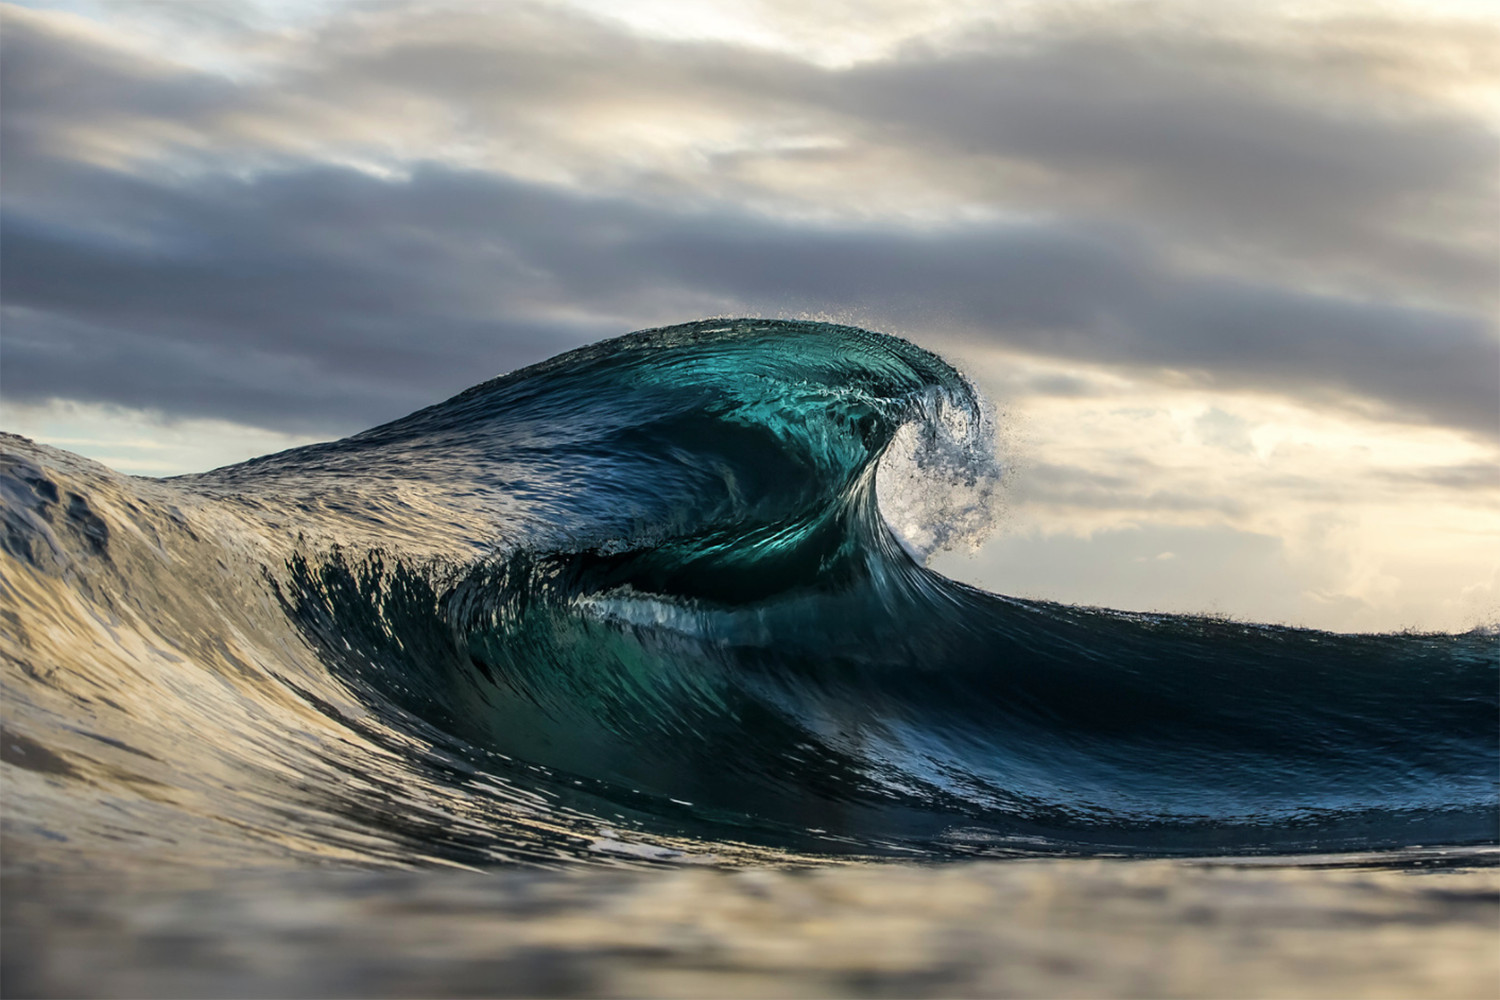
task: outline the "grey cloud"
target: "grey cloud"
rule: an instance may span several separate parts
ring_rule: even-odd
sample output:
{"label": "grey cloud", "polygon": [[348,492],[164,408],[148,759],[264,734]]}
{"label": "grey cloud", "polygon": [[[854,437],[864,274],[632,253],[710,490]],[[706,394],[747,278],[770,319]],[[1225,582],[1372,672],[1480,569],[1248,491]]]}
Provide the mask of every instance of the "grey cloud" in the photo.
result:
{"label": "grey cloud", "polygon": [[315,367],[304,359],[208,340],[186,344],[155,338],[118,325],[107,327],[6,307],[3,318],[7,329],[5,395],[12,400],[33,401],[51,396],[107,402],[161,412],[167,417],[201,416],[309,432],[349,431],[431,402],[418,386],[362,380]]}
{"label": "grey cloud", "polygon": [[1098,396],[1104,393],[1104,388],[1086,379],[1075,376],[1058,374],[1048,374],[1035,376],[1008,382],[1006,388],[1014,392],[1016,396],[1031,395],[1056,398],[1085,398]]}
{"label": "grey cloud", "polygon": [[1237,499],[1208,493],[1192,494],[1153,488],[1151,468],[1139,468],[1132,477],[1075,467],[1042,462],[1026,464],[1015,478],[1012,497],[1015,502],[1039,504],[1052,508],[1072,508],[1117,511],[1151,511],[1212,512],[1231,518],[1244,517],[1249,511],[1248,505]]}
{"label": "grey cloud", "polygon": [[[1444,227],[1468,229],[1494,205],[1500,139],[1488,122],[1435,105],[1405,108],[1366,79],[1363,106],[1328,98],[1326,75],[1281,87],[1286,52],[1263,52],[1210,37],[1130,34],[1120,37],[1086,35],[950,58],[938,55],[864,67],[840,88],[838,98],[859,120],[898,129],[906,145],[937,145],[945,152],[1031,162],[1074,181],[1066,201],[1094,198],[1118,210],[1190,229],[1212,248],[1249,244],[1264,246],[1338,270],[1358,258],[1450,294],[1462,291],[1493,301],[1494,228],[1489,226],[1480,252],[1444,243]],[[1248,61],[1259,64],[1229,74],[1216,64]],[[991,193],[1000,194],[1008,180],[998,168]]]}
{"label": "grey cloud", "polygon": [[[153,341],[304,359],[322,370],[403,385],[450,389],[489,371],[601,333],[680,319],[706,301],[753,313],[861,310],[878,325],[921,331],[949,331],[1042,354],[1193,371],[1209,382],[1373,397],[1400,415],[1492,431],[1497,344],[1480,323],[1459,315],[1177,274],[1127,238],[1057,227],[964,226],[939,232],[883,226],[814,227],[724,210],[680,212],[433,167],[402,182],[384,182],[350,171],[322,169],[236,181],[163,184],[104,170],[63,166],[77,211],[67,227],[18,209],[7,209],[1,247],[5,302],[15,308],[5,373],[9,393],[66,394],[65,382],[33,375],[28,315],[76,318],[90,330],[121,330]],[[111,367],[122,386],[133,373]]]}
{"label": "grey cloud", "polygon": [[[1407,27],[1397,20],[1363,34],[1336,26],[1308,30],[1296,43],[1200,30],[1144,30],[1102,17],[1062,19],[1014,39],[998,34],[960,49],[918,48],[842,71],[819,68],[784,56],[716,44],[645,41],[581,20],[534,13],[497,32],[488,18],[419,20],[421,41],[409,41],[401,20],[371,28],[362,45],[318,64],[294,81],[297,92],[335,95],[360,107],[395,88],[459,111],[470,128],[514,133],[527,144],[567,144],[537,124],[607,115],[626,122],[651,109],[727,118],[772,135],[803,133],[832,138],[839,152],[810,159],[806,151],[731,150],[714,157],[709,173],[671,175],[669,189],[797,198],[796,188],[759,192],[742,164],[782,159],[809,173],[852,171],[893,156],[903,164],[891,183],[948,187],[948,197],[1052,214],[1092,213],[1139,229],[1147,223],[1184,250],[1300,280],[1305,264],[1317,265],[1322,280],[1357,285],[1396,278],[1408,292],[1494,305],[1493,261],[1500,242],[1493,220],[1500,141],[1491,121],[1389,82],[1400,62],[1388,49]],[[559,154],[573,168],[592,175],[573,150]],[[1485,29],[1471,26],[1469,46],[1483,46]]]}
{"label": "grey cloud", "polygon": [[24,168],[27,157],[52,153],[71,127],[110,125],[127,130],[140,122],[172,122],[183,128],[209,127],[254,99],[249,92],[221,77],[160,65],[92,39],[57,32],[35,13],[7,7],[0,42],[0,85],[7,95],[0,126],[7,166]]}
{"label": "grey cloud", "polygon": [[[738,48],[638,40],[595,23],[534,9],[470,8],[425,18],[369,12],[332,22],[269,82],[236,82],[157,65],[47,29],[42,18],[8,15],[4,37],[4,213],[5,393],[15,399],[85,398],[290,428],[367,423],[590,338],[714,313],[843,314],[935,344],[987,343],[1052,357],[1173,370],[1211,385],[1250,386],[1495,434],[1499,348],[1486,313],[1472,306],[1473,248],[1374,221],[1422,198],[1469,206],[1493,193],[1473,175],[1491,161],[1493,135],[1471,120],[1431,109],[1363,115],[1295,101],[1201,66],[1212,46],[1188,37],[1168,59],[1138,37],[1058,35],[960,53],[919,51],[842,72]],[[855,155],[882,144],[912,156],[914,175],[960,185],[1000,160],[1030,160],[1056,184],[1108,180],[1126,192],[1109,205],[1059,194],[1042,222],[914,224],[879,217],[814,223],[766,209],[733,177],[643,171],[601,194],[410,161],[396,181],[317,162],[316,128],[343,118],[367,132],[414,94],[421,113],[449,113],[455,127],[539,145],[579,143],[555,124],[605,107],[614,116],[665,103],[761,123],[801,120],[842,137]],[[1199,244],[1171,233],[1181,215],[1216,242],[1363,259],[1361,274],[1409,267],[1411,284],[1337,294],[1250,272],[1235,277],[1186,269],[1177,261]],[[128,140],[141,120],[174,125],[182,159],[110,169],[75,160],[73,138],[104,128]],[[611,149],[577,147],[569,156],[610,160]]]}
{"label": "grey cloud", "polygon": [[428,205],[427,228],[408,229],[402,213],[381,214],[388,186],[359,175],[320,171],[251,183],[211,180],[197,186],[157,184],[124,174],[64,164],[65,185],[75,196],[67,225],[6,206],[0,243],[0,278],[5,306],[4,394],[20,402],[62,397],[149,407],[171,415],[218,416],[268,427],[306,431],[351,430],[407,412],[498,372],[621,330],[616,325],[536,315],[534,290],[504,285],[505,271],[491,266],[504,250],[440,241],[441,211],[463,212],[462,201]]}
{"label": "grey cloud", "polygon": [[1492,463],[1468,463],[1455,465],[1435,466],[1385,473],[1383,478],[1396,483],[1432,486],[1447,490],[1487,492],[1500,490],[1500,468]]}
{"label": "grey cloud", "polygon": [[[172,80],[163,69],[52,34],[25,18],[8,27],[8,119],[117,124],[139,117],[195,130],[202,155],[274,159],[324,144],[333,153],[407,157],[400,136],[420,119],[422,132],[456,144],[501,142],[516,155],[580,177],[667,198],[728,196],[799,203],[796,185],[767,190],[744,165],[782,159],[826,186],[851,171],[869,183],[931,189],[928,194],[1034,212],[1108,218],[1172,243],[1172,250],[1300,281],[1313,265],[1319,281],[1355,288],[1396,280],[1405,293],[1491,306],[1497,301],[1492,265],[1500,244],[1494,221],[1500,142],[1492,123],[1400,80],[1482,63],[1483,45],[1497,33],[1480,25],[1425,30],[1422,43],[1450,60],[1403,55],[1415,26],[1398,20],[1302,25],[1298,37],[1256,35],[1254,19],[1237,33],[1179,22],[1146,5],[1130,20],[1102,14],[1049,18],[1019,34],[982,33],[961,47],[911,46],[890,58],[836,71],[749,47],[643,39],[574,13],[517,3],[484,7],[398,7],[333,18],[290,51],[271,81],[234,86],[201,73]],[[822,137],[837,152],[730,147],[690,167],[591,142],[587,123],[601,119],[652,128],[666,109],[688,121],[727,121],[753,135]],[[868,180],[872,162],[894,175]]]}

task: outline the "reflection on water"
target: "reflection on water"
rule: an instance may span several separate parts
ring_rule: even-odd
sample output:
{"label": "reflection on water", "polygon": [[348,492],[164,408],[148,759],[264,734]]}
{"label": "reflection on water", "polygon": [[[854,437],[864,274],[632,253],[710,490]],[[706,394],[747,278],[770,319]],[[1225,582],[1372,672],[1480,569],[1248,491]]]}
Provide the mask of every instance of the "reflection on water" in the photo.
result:
{"label": "reflection on water", "polygon": [[1378,869],[1287,867],[1285,861],[1250,867],[1143,861],[1066,860],[968,863],[942,866],[860,865],[799,871],[690,869],[601,872],[209,874],[141,885],[94,879],[20,881],[7,886],[3,991],[6,996],[655,996],[659,997],[790,996],[1493,997],[1500,974],[1500,875],[1493,852],[1456,855],[1383,859]]}

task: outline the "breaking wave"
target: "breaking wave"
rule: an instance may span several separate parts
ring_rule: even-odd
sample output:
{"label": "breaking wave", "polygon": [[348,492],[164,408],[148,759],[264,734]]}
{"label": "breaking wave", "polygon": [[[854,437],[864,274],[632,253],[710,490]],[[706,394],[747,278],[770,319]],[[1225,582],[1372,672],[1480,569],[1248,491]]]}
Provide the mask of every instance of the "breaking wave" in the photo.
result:
{"label": "breaking wave", "polygon": [[1495,842],[1500,735],[1495,638],[1490,634],[1356,636],[1181,616],[1123,613],[999,597],[948,580],[923,566],[923,551],[983,530],[996,471],[987,413],[971,386],[946,362],[898,338],[827,324],[722,319],[633,334],[511,373],[393,423],[344,439],[170,481],[137,479],[10,435],[0,443],[7,850],[12,858],[146,856],[200,864],[284,859],[382,865],[875,856],[938,858],[972,854],[1320,852]]}

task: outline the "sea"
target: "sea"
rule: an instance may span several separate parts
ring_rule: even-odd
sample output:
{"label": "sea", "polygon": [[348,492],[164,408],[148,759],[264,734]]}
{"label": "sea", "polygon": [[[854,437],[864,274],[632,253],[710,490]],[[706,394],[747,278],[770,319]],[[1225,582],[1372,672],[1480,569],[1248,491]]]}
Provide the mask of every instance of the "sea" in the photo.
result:
{"label": "sea", "polygon": [[1000,479],[993,411],[955,367],[901,338],[826,323],[719,319],[629,334],[504,375],[388,425],[201,474],[143,479],[14,435],[0,435],[0,806],[5,996],[1384,995],[1493,995],[1500,982],[1500,651],[1493,627],[1460,634],[1351,635],[1206,617],[1124,612],[1005,597],[944,578],[925,557],[990,528]]}

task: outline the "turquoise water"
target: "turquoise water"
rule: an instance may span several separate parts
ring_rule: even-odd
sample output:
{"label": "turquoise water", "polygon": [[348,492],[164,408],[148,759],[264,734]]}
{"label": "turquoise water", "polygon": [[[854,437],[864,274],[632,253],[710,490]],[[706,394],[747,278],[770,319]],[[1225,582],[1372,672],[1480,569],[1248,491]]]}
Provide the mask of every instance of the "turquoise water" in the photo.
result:
{"label": "turquoise water", "polygon": [[185,863],[312,858],[364,865],[575,864],[622,859],[691,859],[1337,852],[1496,843],[1500,707],[1494,634],[1352,636],[1229,621],[1070,607],[987,594],[936,575],[887,522],[924,513],[931,539],[971,529],[997,474],[987,413],[971,386],[943,360],[900,339],[824,323],[716,320],[619,337],[482,384],[446,402],[350,438],[171,481],[136,480],[9,435],[3,444],[6,839],[12,858],[162,856]]}

